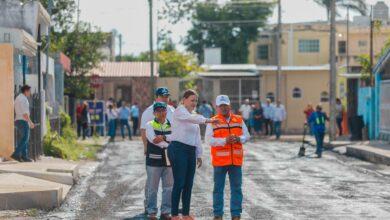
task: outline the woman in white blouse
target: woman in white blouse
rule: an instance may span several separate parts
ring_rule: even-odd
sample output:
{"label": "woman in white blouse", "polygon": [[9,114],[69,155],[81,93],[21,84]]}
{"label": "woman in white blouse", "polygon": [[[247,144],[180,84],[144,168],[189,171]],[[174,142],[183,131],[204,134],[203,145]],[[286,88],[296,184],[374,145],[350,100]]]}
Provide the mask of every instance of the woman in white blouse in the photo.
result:
{"label": "woman in white blouse", "polygon": [[198,97],[197,93],[192,90],[188,90],[184,93],[181,105],[173,112],[171,143],[168,148],[168,155],[172,165],[172,169],[174,178],[174,182],[172,194],[172,208],[171,212],[172,216],[172,220],[179,219],[178,212],[180,198],[182,198],[182,211],[183,219],[194,219],[189,215],[190,211],[190,207],[191,195],[194,178],[196,167],[198,164],[198,168],[202,165],[202,161],[201,157],[202,153],[202,145],[199,124],[213,123],[217,123],[218,121],[206,118],[201,115],[194,113],[194,111],[197,105]]}

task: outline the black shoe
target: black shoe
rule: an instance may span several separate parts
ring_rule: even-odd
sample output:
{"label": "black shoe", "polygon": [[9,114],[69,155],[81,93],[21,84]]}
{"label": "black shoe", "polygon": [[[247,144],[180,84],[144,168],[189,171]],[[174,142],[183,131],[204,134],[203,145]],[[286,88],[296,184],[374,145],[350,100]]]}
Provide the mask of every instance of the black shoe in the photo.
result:
{"label": "black shoe", "polygon": [[214,220],[222,220],[224,219],[220,216],[216,216],[215,215]]}
{"label": "black shoe", "polygon": [[170,214],[161,214],[160,216],[160,220],[171,220],[171,218]]}
{"label": "black shoe", "polygon": [[11,155],[11,158],[17,161],[22,162],[23,161],[21,157],[19,156]]}
{"label": "black shoe", "polygon": [[25,157],[23,157],[21,158],[23,162],[33,162],[33,160],[29,158]]}

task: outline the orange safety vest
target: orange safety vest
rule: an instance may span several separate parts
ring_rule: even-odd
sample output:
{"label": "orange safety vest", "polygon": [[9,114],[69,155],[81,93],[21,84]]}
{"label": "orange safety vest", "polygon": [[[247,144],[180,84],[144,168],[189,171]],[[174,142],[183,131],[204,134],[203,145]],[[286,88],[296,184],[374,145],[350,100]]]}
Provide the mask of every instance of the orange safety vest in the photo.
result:
{"label": "orange safety vest", "polygon": [[[222,166],[234,165],[237,166],[242,166],[243,160],[243,150],[242,143],[236,143],[234,144],[227,144],[224,146],[211,146],[212,164],[217,167]],[[241,117],[237,115],[231,114],[229,123],[226,120],[224,116],[218,114],[212,119],[219,119],[219,124],[213,124],[213,138],[225,138],[230,135],[241,136],[243,135],[243,131],[242,127],[243,121]]]}

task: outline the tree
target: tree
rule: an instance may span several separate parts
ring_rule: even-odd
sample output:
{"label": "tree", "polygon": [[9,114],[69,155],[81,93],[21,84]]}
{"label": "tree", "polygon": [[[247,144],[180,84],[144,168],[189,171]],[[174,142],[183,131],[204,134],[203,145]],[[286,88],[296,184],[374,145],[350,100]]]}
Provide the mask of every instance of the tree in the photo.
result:
{"label": "tree", "polygon": [[[176,50],[176,46],[168,36],[165,38],[161,38],[161,43],[159,51],[155,52],[155,56],[159,64],[159,71],[160,77],[181,77],[181,78],[186,76],[190,73],[194,71],[199,71],[200,67],[198,66],[196,58],[193,54],[189,53],[183,53]],[[150,56],[149,52],[142,52],[137,56],[132,54],[123,56],[122,61],[138,62],[142,61],[143,62],[150,62]]]}
{"label": "tree", "polygon": [[89,71],[97,66],[101,61],[103,57],[99,50],[106,42],[108,34],[103,32],[87,23],[81,23],[74,30],[68,33],[64,33],[57,43],[58,50],[62,51],[65,54],[71,59],[72,70],[74,73],[73,75],[65,78],[65,93],[71,96],[79,98],[85,98],[90,96],[91,92],[88,78],[86,75]]}
{"label": "tree", "polygon": [[249,3],[242,4],[229,4],[221,5],[214,3],[200,3],[195,6],[195,10],[192,17],[193,21],[192,23],[193,27],[188,31],[187,36],[184,42],[188,49],[197,55],[199,60],[203,60],[203,49],[209,47],[220,47],[222,50],[222,63],[247,63],[249,51],[249,44],[257,39],[258,35],[258,29],[265,26],[267,19],[271,14],[272,4],[262,2],[254,3]]}
{"label": "tree", "polygon": [[[367,7],[366,2],[365,0],[336,0],[337,7],[338,6],[342,8],[350,8],[350,10],[356,11],[362,15],[366,15],[367,11]],[[327,18],[328,22],[330,19],[330,15],[331,1],[333,0],[314,0],[315,2],[321,6],[326,8]]]}
{"label": "tree", "polygon": [[181,53],[176,50],[166,51],[167,50],[163,50],[158,53],[159,68],[159,72],[161,77],[181,77],[181,78],[186,76],[190,73],[194,71],[200,70],[200,69],[197,64],[195,57],[191,54],[185,54]]}

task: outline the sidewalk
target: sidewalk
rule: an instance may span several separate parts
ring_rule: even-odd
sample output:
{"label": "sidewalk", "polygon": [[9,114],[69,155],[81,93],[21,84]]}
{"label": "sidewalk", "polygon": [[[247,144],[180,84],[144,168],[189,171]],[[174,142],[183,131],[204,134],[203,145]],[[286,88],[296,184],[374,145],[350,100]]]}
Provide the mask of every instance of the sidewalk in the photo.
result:
{"label": "sidewalk", "polygon": [[367,161],[379,164],[390,165],[390,143],[381,141],[369,141],[371,142],[366,141],[368,142],[363,142],[349,145],[346,149],[346,155],[358,158]]}
{"label": "sidewalk", "polygon": [[[366,161],[379,164],[390,165],[390,143],[382,141],[349,141],[347,137],[342,137],[335,141],[329,142],[329,138],[330,137],[326,136],[324,142],[324,147],[335,152],[360,159]],[[279,141],[286,142],[302,142],[302,135],[286,135],[281,137]],[[306,136],[305,141],[308,145],[316,146],[315,138],[312,136]],[[263,137],[262,140],[273,141],[275,140],[275,136],[271,137]]]}
{"label": "sidewalk", "polygon": [[67,194],[78,179],[78,175],[79,163],[71,162],[60,159],[48,157],[42,157],[40,161],[29,163],[21,163],[13,161],[9,162],[0,162],[0,210],[23,209],[37,208],[40,209],[48,209],[58,207],[65,198]]}

